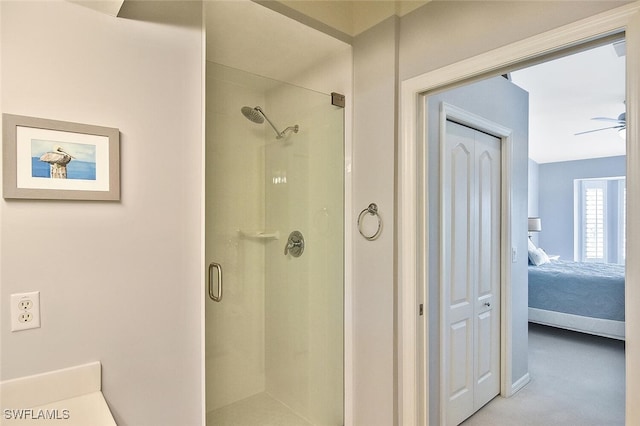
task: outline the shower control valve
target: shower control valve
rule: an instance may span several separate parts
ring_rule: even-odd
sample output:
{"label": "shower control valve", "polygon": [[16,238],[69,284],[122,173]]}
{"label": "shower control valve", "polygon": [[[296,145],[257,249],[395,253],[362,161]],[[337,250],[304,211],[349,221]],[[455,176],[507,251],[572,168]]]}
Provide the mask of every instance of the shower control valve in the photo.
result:
{"label": "shower control valve", "polygon": [[302,255],[305,246],[304,239],[303,235],[298,231],[293,231],[289,236],[286,244],[284,250],[284,255],[289,254],[294,257],[298,257]]}

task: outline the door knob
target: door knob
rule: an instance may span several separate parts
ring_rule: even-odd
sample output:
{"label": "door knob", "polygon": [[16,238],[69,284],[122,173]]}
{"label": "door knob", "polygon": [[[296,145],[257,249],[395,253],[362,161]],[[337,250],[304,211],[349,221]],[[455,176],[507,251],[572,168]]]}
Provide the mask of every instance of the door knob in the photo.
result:
{"label": "door knob", "polygon": [[490,302],[486,302],[485,301],[484,306],[490,307],[491,306]]}

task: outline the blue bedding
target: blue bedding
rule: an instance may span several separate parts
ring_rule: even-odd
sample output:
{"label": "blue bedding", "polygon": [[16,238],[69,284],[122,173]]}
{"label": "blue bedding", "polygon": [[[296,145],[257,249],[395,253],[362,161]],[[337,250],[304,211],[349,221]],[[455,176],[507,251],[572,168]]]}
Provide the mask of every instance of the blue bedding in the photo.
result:
{"label": "blue bedding", "polygon": [[596,263],[582,263],[557,260],[539,266],[529,265],[529,307],[590,317],[622,321],[625,321],[624,280],[624,265]]}

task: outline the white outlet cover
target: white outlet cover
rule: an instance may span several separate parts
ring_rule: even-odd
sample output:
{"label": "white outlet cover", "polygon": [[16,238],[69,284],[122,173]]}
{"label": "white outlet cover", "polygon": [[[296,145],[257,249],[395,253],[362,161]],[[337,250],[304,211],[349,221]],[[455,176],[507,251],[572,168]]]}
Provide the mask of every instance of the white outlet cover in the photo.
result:
{"label": "white outlet cover", "polygon": [[40,328],[40,304],[39,291],[34,292],[12,294],[10,298],[11,327],[11,331],[19,331],[36,328]]}

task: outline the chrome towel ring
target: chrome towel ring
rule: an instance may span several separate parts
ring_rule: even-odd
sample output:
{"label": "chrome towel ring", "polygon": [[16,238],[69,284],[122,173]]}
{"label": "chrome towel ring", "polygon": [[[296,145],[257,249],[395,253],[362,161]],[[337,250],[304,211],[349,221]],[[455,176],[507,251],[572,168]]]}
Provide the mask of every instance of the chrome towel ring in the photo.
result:
{"label": "chrome towel ring", "polygon": [[[372,241],[378,238],[381,232],[382,228],[382,220],[378,212],[378,207],[375,203],[371,203],[367,208],[361,211],[358,217],[357,223],[360,234],[367,240]],[[367,213],[377,218],[378,224],[376,232],[372,235],[367,235],[363,232],[362,227],[363,218]]]}

